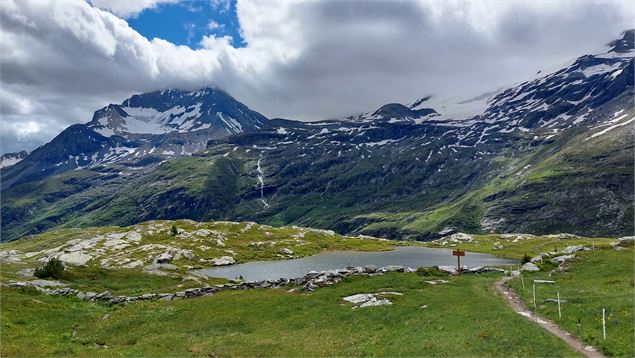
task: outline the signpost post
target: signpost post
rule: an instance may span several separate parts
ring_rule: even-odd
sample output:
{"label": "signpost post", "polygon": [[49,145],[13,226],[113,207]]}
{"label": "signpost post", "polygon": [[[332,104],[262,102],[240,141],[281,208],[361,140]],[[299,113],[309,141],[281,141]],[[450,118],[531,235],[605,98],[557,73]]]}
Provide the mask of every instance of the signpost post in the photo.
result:
{"label": "signpost post", "polygon": [[605,316],[606,316],[605,312],[605,308],[603,308],[602,311],[602,325],[603,339],[606,340],[606,325]]}
{"label": "signpost post", "polygon": [[457,269],[458,275],[460,275],[461,269],[460,258],[461,256],[465,256],[465,251],[462,251],[459,249],[455,250],[453,250],[453,256],[457,256]]}

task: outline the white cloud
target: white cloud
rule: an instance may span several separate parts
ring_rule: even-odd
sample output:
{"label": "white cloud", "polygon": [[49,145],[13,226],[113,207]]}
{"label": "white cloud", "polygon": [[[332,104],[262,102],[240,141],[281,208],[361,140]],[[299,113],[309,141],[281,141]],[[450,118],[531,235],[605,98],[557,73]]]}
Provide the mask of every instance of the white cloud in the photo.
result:
{"label": "white cloud", "polygon": [[213,9],[216,10],[220,11],[222,13],[230,10],[230,0],[210,0]]}
{"label": "white cloud", "polygon": [[225,26],[224,24],[220,24],[217,22],[213,20],[211,20],[208,24],[208,26],[207,26],[209,30],[214,30],[221,29],[221,30],[225,28]]}
{"label": "white cloud", "polygon": [[93,5],[103,10],[106,10],[114,14],[123,18],[130,18],[135,17],[144,10],[155,8],[161,4],[174,3],[179,2],[183,0],[87,0]]}
{"label": "white cloud", "polygon": [[[626,2],[555,1],[551,2],[377,1],[290,1],[275,3],[263,0],[240,0],[236,8],[245,48],[234,48],[230,37],[205,36],[201,41],[202,48],[196,50],[159,39],[148,40],[133,29],[124,20],[81,1],[3,0],[0,4],[0,64],[2,68],[0,102],[2,107],[1,150],[31,149],[49,140],[63,128],[73,123],[90,121],[93,111],[111,102],[120,102],[131,94],[170,87],[193,88],[211,84],[221,87],[252,108],[268,116],[307,120],[340,117],[372,109],[389,102],[406,102],[428,94],[439,96],[472,96],[527,77],[539,70],[561,65],[578,56],[601,48],[623,30],[632,26],[633,12]],[[23,136],[22,141],[15,141],[19,129],[5,123],[27,123],[34,121],[40,124],[38,132]],[[142,10],[125,9],[123,3],[115,1],[102,6],[122,17]],[[211,1],[212,6],[224,8],[226,3]],[[158,1],[147,1],[145,7],[157,5]]]}

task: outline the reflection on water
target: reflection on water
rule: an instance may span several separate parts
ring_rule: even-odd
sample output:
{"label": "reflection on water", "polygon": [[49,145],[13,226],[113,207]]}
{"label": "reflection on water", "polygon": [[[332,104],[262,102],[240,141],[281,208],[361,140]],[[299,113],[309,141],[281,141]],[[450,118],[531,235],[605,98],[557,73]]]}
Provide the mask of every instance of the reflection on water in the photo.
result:
{"label": "reflection on water", "polygon": [[[200,271],[205,274],[212,277],[235,279],[242,276],[244,280],[252,281],[267,280],[273,280],[281,278],[294,278],[303,276],[311,271],[321,271],[356,266],[373,265],[378,266],[397,265],[414,268],[444,265],[456,265],[456,257],[452,256],[452,250],[420,247],[398,247],[393,251],[371,252],[343,251],[325,253],[296,259],[272,261],[260,261],[228,266],[209,268]],[[502,259],[491,255],[467,252],[465,257],[461,257],[461,264],[469,267],[511,264],[518,264],[515,260]]]}

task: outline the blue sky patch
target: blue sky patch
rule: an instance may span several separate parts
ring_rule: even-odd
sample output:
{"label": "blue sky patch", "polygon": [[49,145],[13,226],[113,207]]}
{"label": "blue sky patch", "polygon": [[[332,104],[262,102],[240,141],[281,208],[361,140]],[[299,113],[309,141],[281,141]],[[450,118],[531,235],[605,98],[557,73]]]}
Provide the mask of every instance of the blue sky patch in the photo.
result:
{"label": "blue sky patch", "polygon": [[136,17],[127,20],[130,26],[148,39],[161,38],[177,45],[185,45],[195,49],[201,47],[199,43],[205,35],[214,35],[218,37],[232,36],[232,47],[242,47],[246,46],[239,32],[239,25],[236,13],[236,0],[218,1],[205,1],[187,0],[176,4],[162,4],[154,8],[145,10]]}

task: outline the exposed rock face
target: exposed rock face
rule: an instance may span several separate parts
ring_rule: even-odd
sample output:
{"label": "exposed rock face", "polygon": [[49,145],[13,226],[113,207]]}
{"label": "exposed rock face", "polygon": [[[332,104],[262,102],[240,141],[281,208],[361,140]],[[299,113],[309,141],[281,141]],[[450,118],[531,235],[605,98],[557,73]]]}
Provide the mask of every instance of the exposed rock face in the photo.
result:
{"label": "exposed rock face", "polygon": [[212,259],[211,261],[214,266],[219,266],[230,265],[235,263],[235,259],[233,257],[229,256],[222,256],[224,257],[216,258]]}
{"label": "exposed rock face", "polygon": [[560,253],[564,255],[569,255],[575,252],[582,251],[589,251],[590,249],[581,245],[577,245],[575,246],[569,246],[562,250]]}
{"label": "exposed rock face", "polygon": [[84,265],[93,258],[91,255],[86,254],[81,251],[72,252],[61,254],[58,258],[59,260],[65,263],[72,265],[82,266]]}
{"label": "exposed rock face", "polygon": [[551,262],[555,264],[561,264],[576,257],[576,255],[572,254],[568,255],[564,255],[555,257],[551,259]]}
{"label": "exposed rock face", "polygon": [[21,253],[17,250],[9,250],[5,251],[0,251],[0,262],[9,263],[19,263],[21,258]]}
{"label": "exposed rock face", "polygon": [[437,241],[440,245],[444,246],[446,245],[451,246],[455,246],[458,244],[465,242],[473,242],[474,240],[473,236],[465,233],[457,232],[459,233],[454,233],[448,236],[445,236],[438,240]]}
{"label": "exposed rock face", "polygon": [[396,292],[381,292],[379,293],[361,294],[357,294],[349,296],[343,298],[344,301],[352,303],[356,305],[351,309],[384,305],[391,305],[392,302],[383,296],[392,295],[402,295],[402,293]]}
{"label": "exposed rock face", "polygon": [[611,243],[611,247],[612,246],[614,250],[619,251],[623,250],[623,247],[632,246],[634,245],[635,241],[635,236],[629,236],[625,237],[622,237],[617,239]]}

